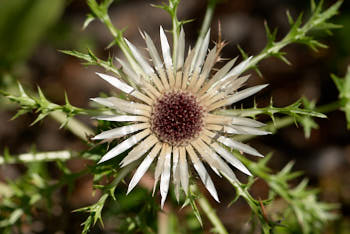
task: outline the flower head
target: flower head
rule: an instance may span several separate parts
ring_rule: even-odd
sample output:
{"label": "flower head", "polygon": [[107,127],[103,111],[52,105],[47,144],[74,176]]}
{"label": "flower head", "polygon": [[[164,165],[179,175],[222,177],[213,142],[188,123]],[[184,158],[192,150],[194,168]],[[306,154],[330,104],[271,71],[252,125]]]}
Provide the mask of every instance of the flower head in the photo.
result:
{"label": "flower head", "polygon": [[262,156],[258,151],[247,145],[229,138],[234,134],[246,134],[263,135],[269,133],[258,128],[264,125],[253,119],[235,116],[227,116],[216,114],[216,110],[229,106],[263,89],[267,85],[260,85],[240,90],[249,76],[239,77],[248,65],[248,59],[233,67],[236,59],[231,60],[213,75],[211,74],[218,57],[218,50],[216,46],[207,53],[209,41],[209,31],[194,50],[190,49],[185,59],[185,37],[182,29],[180,33],[175,54],[172,59],[167,37],[161,27],[160,34],[163,62],[153,42],[147,34],[143,35],[153,64],[151,65],[144,59],[134,45],[125,40],[135,60],[130,64],[118,59],[122,66],[123,72],[119,78],[104,74],[96,73],[102,78],[121,91],[127,94],[133,101],[124,100],[116,97],[100,98],[91,99],[98,103],[114,109],[119,114],[95,117],[99,120],[122,122],[129,122],[130,124],[100,133],[92,139],[97,140],[112,140],[118,138],[125,137],[124,141],[114,147],[101,158],[100,163],[115,157],[130,149],[129,154],[120,162],[123,167],[143,157],[129,185],[128,193],[132,190],[154,161],[156,161],[154,191],[160,179],[161,204],[163,206],[168,192],[171,174],[175,188],[176,197],[179,198],[180,186],[187,195],[189,183],[188,161],[190,161],[207,189],[215,200],[219,201],[215,187],[203,163],[206,162],[217,174],[221,174],[233,181],[237,180],[228,163],[250,176],[248,169],[225,148],[229,148],[257,156]]}

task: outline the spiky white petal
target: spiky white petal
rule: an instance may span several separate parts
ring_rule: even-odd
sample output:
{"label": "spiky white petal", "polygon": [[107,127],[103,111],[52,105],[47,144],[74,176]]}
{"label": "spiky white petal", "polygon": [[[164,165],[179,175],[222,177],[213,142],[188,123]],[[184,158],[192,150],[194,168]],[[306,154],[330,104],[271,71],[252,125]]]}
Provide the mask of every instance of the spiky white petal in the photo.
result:
{"label": "spiky white petal", "polygon": [[137,160],[142,156],[151,148],[158,142],[158,139],[152,134],[149,136],[144,140],[140,143],[134,148],[128,154],[121,162],[121,167],[123,167],[131,163],[132,162]]}
{"label": "spiky white petal", "polygon": [[236,125],[241,125],[249,127],[260,127],[265,126],[265,124],[250,118],[242,117],[233,116],[231,124]]}
{"label": "spiky white petal", "polygon": [[256,128],[252,127],[240,126],[225,126],[224,131],[225,132],[233,134],[237,134],[258,135],[267,135],[272,133],[267,131],[266,131]]}
{"label": "spiky white petal", "polygon": [[146,156],[142,163],[140,164],[135,173],[129,184],[127,194],[133,189],[145,173],[148,169],[152,163],[159,152],[161,148],[161,144],[159,143],[154,146],[150,153]]}
{"label": "spiky white petal", "polygon": [[243,163],[237,159],[237,158],[222,147],[218,144],[216,143],[212,143],[212,148],[219,154],[228,162],[233,166],[235,167],[244,173],[250,176],[252,176],[252,175],[249,170],[245,167]]}
{"label": "spiky white petal", "polygon": [[181,89],[185,90],[187,87],[190,74],[191,71],[190,70],[192,61],[194,60],[195,52],[195,50],[189,50],[189,53],[185,61],[184,67],[183,70],[183,76]]}
{"label": "spiky white petal", "polygon": [[204,39],[200,46],[200,48],[197,56],[193,64],[194,67],[190,69],[199,72],[201,69],[205,59],[205,56],[207,52],[209,43],[210,35],[210,30],[208,30]]}
{"label": "spiky white petal", "polygon": [[140,115],[149,116],[151,111],[151,107],[147,105],[141,104],[139,103],[126,101],[122,99],[114,97],[102,98],[96,97],[98,98],[91,98],[91,100],[102,105],[113,108],[120,111],[132,114]]}
{"label": "spiky white petal", "polygon": [[181,185],[186,195],[188,195],[189,176],[188,172],[188,168],[186,156],[186,152],[184,147],[181,147],[180,150],[180,158],[179,162],[180,174],[180,179]]}
{"label": "spiky white petal", "polygon": [[110,159],[115,157],[124,152],[137,143],[145,137],[151,133],[149,129],[147,129],[137,134],[132,136],[126,140],[116,146],[106,153],[101,159],[98,163],[101,163],[106,161]]}
{"label": "spiky white petal", "polygon": [[171,148],[170,146],[165,156],[165,159],[161,176],[160,186],[161,202],[161,207],[163,210],[164,203],[166,199],[168,193],[169,187],[170,176],[171,166]]}
{"label": "spiky white petal", "polygon": [[93,117],[94,119],[101,120],[116,122],[148,122],[148,118],[143,116],[139,116],[123,115],[106,115],[104,116],[97,116]]}
{"label": "spiky white petal", "polygon": [[96,74],[104,80],[111,84],[113,86],[125,93],[128,94],[130,94],[133,90],[134,92],[134,88],[121,81],[117,78],[109,75],[96,72]]}
{"label": "spiky white petal", "polygon": [[197,81],[195,86],[194,87],[192,91],[195,92],[197,92],[200,88],[204,82],[207,78],[211,70],[215,63],[216,55],[216,47],[214,47],[208,54],[207,58],[204,65],[202,72],[201,72],[199,80]]}
{"label": "spiky white petal", "polygon": [[245,89],[236,93],[231,96],[233,97],[229,97],[227,102],[226,105],[230,105],[248,97],[255,94],[263,89],[269,85],[267,84],[263,84],[265,85],[259,85]]}
{"label": "spiky white petal", "polygon": [[247,153],[255,156],[262,157],[264,156],[261,154],[256,150],[250,146],[226,137],[221,136],[216,140],[219,142],[231,148]]}
{"label": "spiky white petal", "polygon": [[115,59],[121,64],[123,69],[122,69],[126,74],[136,85],[141,86],[142,86],[143,82],[143,80],[142,82],[140,76],[136,74],[128,64],[122,60],[118,58]]}
{"label": "spiky white petal", "polygon": [[92,140],[97,140],[110,139],[119,138],[134,132],[147,128],[149,128],[150,125],[147,123],[141,123],[143,124],[139,124],[129,125],[113,129],[105,131],[93,137]]}
{"label": "spiky white petal", "polygon": [[179,201],[180,191],[180,177],[179,160],[179,148],[177,147],[173,147],[173,162],[172,166],[173,180],[175,188],[175,196],[177,200],[178,201]]}
{"label": "spiky white petal", "polygon": [[173,68],[173,64],[171,56],[170,47],[166,36],[162,27],[160,27],[160,32],[161,46],[164,62],[166,68],[166,72],[168,76],[170,86],[173,86],[175,83],[174,73]]}
{"label": "spiky white petal", "polygon": [[219,101],[213,104],[209,107],[209,111],[225,106],[230,105],[248,97],[258,92],[267,86],[269,86],[266,84],[264,85],[259,85],[245,89],[241,90],[243,91],[238,91],[238,92],[232,95],[221,101]]}
{"label": "spiky white petal", "polygon": [[172,60],[171,56],[170,47],[166,36],[162,27],[160,27],[160,32],[161,46],[164,62],[167,70],[171,70],[172,68]]}
{"label": "spiky white petal", "polygon": [[163,170],[164,165],[165,157],[169,150],[169,145],[163,142],[162,149],[158,158],[158,159],[154,174],[154,178],[155,180],[153,190],[153,196],[155,191],[155,190],[157,186],[159,179],[160,176]]}
{"label": "spiky white petal", "polygon": [[249,63],[252,58],[253,57],[251,57],[247,58],[247,59],[243,61],[232,69],[226,76],[222,78],[224,80],[229,77],[235,76],[239,76],[247,67]]}
{"label": "spiky white petal", "polygon": [[188,153],[190,157],[194,167],[201,179],[203,183],[209,192],[216,201],[219,202],[218,196],[214,184],[209,175],[203,164],[196,154],[193,149],[189,144],[186,148],[186,150]]}
{"label": "spiky white petal", "polygon": [[124,39],[131,51],[133,55],[142,68],[145,73],[145,74],[150,75],[154,73],[154,71],[153,69],[143,57],[140,52],[139,52],[135,46],[126,39]]}
{"label": "spiky white petal", "polygon": [[177,56],[176,64],[176,68],[177,70],[183,67],[184,63],[185,44],[185,34],[183,28],[181,27],[180,33],[178,41]]}
{"label": "spiky white petal", "polygon": [[148,50],[153,62],[155,68],[158,73],[159,74],[162,81],[163,85],[165,88],[165,89],[169,89],[169,84],[164,70],[163,63],[162,63],[158,52],[152,40],[146,32],[145,35],[145,39]]}
{"label": "spiky white petal", "polygon": [[234,58],[227,63],[218,71],[215,74],[204,86],[199,92],[201,94],[202,94],[208,90],[214,88],[216,83],[217,82],[222,79],[232,67],[236,61],[237,59],[238,58]]}
{"label": "spiky white petal", "polygon": [[231,181],[235,181],[237,180],[236,177],[231,169],[215,152],[207,145],[200,139],[197,141],[198,143],[196,148],[198,152],[201,152],[202,157],[205,157],[205,160],[212,166],[216,168],[223,174],[227,176]]}

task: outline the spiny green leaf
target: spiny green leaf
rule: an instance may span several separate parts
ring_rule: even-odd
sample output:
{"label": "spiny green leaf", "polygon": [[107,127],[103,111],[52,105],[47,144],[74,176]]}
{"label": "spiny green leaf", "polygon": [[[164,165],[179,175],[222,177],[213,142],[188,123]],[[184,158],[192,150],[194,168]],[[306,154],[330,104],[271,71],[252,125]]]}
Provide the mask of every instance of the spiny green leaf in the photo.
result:
{"label": "spiny green leaf", "polygon": [[[110,71],[119,76],[121,76],[122,72],[114,66],[112,61],[110,57],[109,57],[107,61],[105,61],[99,58],[89,49],[88,50],[88,54],[77,51],[60,50],[60,52],[80,59],[85,61],[87,62],[83,64],[86,65],[95,65],[100,66],[107,70],[108,71]],[[127,78],[126,80],[128,81],[128,78],[126,77]]]}
{"label": "spiny green leaf", "polygon": [[30,125],[31,126],[35,125],[37,123],[45,118],[48,114],[49,113],[40,113],[37,117]]}
{"label": "spiny green leaf", "polygon": [[191,205],[193,212],[195,215],[201,226],[203,226],[203,222],[199,211],[195,201],[194,196],[191,191],[190,189],[189,193],[190,193],[185,202],[185,204],[188,203]]}
{"label": "spiny green leaf", "polygon": [[85,207],[74,210],[73,212],[85,212],[89,213],[89,215],[85,222],[81,225],[84,226],[84,230],[90,230],[91,226],[94,226],[98,220],[101,224],[103,227],[102,215],[101,213],[106,201],[109,196],[108,194],[103,194],[99,200],[94,204],[90,206]]}
{"label": "spiny green leaf", "polygon": [[339,78],[335,75],[332,74],[331,76],[338,90],[339,94],[339,99],[341,102],[341,106],[342,104],[341,110],[345,112],[345,114],[347,122],[347,128],[350,129],[350,65],[347,70],[347,72],[344,78],[343,79]]}
{"label": "spiny green leaf", "polygon": [[292,16],[291,15],[289,10],[287,10],[286,13],[289,24],[292,25],[294,24],[294,20]]}

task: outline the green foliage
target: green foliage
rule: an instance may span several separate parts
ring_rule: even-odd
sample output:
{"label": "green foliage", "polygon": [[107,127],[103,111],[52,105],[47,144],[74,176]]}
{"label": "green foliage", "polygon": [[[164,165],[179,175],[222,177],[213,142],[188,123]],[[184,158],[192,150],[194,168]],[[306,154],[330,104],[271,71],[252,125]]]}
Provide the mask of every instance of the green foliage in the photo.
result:
{"label": "green foliage", "polygon": [[[218,110],[217,113],[231,116],[238,116],[251,117],[255,118],[260,115],[268,115],[272,120],[272,124],[264,127],[264,129],[271,131],[273,133],[277,130],[276,126],[281,122],[279,118],[277,120],[275,115],[279,115],[283,114],[291,117],[292,121],[297,124],[300,123],[304,130],[305,137],[308,138],[310,137],[312,129],[317,129],[318,127],[317,123],[315,122],[313,118],[328,118],[324,113],[318,112],[315,108],[315,102],[309,101],[304,97],[298,100],[292,104],[288,106],[282,107],[277,107],[273,106],[272,98],[269,106],[263,107],[257,107],[256,103],[254,103],[254,107],[250,108],[243,108],[243,106],[239,109]],[[290,120],[287,122],[291,122]]]}
{"label": "green foliage", "polygon": [[106,71],[110,71],[120,76],[121,74],[120,70],[115,67],[113,63],[113,58],[111,57],[109,57],[107,61],[105,61],[99,58],[95,55],[93,53],[90,49],[87,54],[81,52],[75,51],[73,51],[61,50],[62,53],[78,58],[84,61],[85,61],[84,65],[92,65],[99,66],[103,67]]}
{"label": "green foliage", "polygon": [[171,32],[175,35],[177,35],[181,32],[180,31],[181,26],[185,24],[194,21],[192,20],[178,20],[177,17],[177,9],[180,2],[180,0],[169,0],[169,4],[163,3],[160,5],[154,5],[152,4],[153,7],[156,7],[164,10],[169,14],[172,19],[173,28],[173,32]]}
{"label": "green foliage", "polygon": [[347,128],[350,129],[350,67],[348,67],[347,72],[344,78],[340,78],[335,75],[331,75],[332,78],[339,92],[339,98],[341,105],[341,110],[345,112],[345,114],[347,122]]}
{"label": "green foliage", "polygon": [[90,206],[84,207],[76,210],[73,212],[85,212],[89,213],[89,215],[87,219],[82,224],[83,228],[84,226],[82,233],[87,234],[90,229],[93,225],[95,225],[97,221],[101,221],[100,222],[103,227],[103,224],[101,214],[102,210],[109,195],[104,193],[96,203]]}
{"label": "green foliage", "polygon": [[[53,198],[55,193],[65,185],[73,186],[76,178],[80,177],[84,172],[72,173],[65,165],[62,177],[58,180],[54,180],[50,174],[44,159],[40,161],[30,161],[27,153],[26,173],[14,180],[6,177],[8,183],[0,183],[0,193],[2,199],[0,205],[1,212],[0,217],[0,230],[3,232],[10,231],[15,226],[19,226],[22,224],[30,224],[35,218],[37,212],[33,212],[33,210],[42,211],[50,215],[52,206],[55,202]],[[60,160],[67,160],[67,157],[46,157],[45,160],[57,160],[59,165]],[[22,161],[11,161],[12,156],[8,156],[10,163],[20,162]],[[18,158],[24,157],[21,154]],[[58,168],[62,168],[61,164]],[[33,152],[32,155],[37,154]]]}
{"label": "green foliage", "polygon": [[34,1],[28,0],[12,0],[10,1],[2,1],[0,9],[0,52],[1,56],[0,61],[0,67],[8,67],[12,65],[16,62],[23,62],[30,54],[44,34],[59,18],[63,11],[65,4],[65,0],[38,0]]}
{"label": "green foliage", "polygon": [[[273,106],[272,98],[269,106],[258,108],[255,102],[253,108],[244,108],[238,109],[220,110],[215,113],[217,113],[226,115],[230,115],[247,117],[251,117],[255,118],[256,116],[264,114],[270,116],[273,122],[276,114],[284,114],[292,117],[297,118],[301,116],[307,116],[312,117],[325,118],[327,116],[314,110],[314,107],[311,107],[311,105],[304,105],[309,103],[305,98],[301,98],[292,104],[288,106],[282,107],[277,107]],[[303,104],[304,108],[300,108]]]}
{"label": "green foliage", "polygon": [[[317,195],[319,190],[315,189],[308,189],[307,186],[308,182],[307,179],[302,180],[297,186],[291,188],[290,181],[294,180],[302,175],[302,172],[293,172],[292,169],[294,163],[292,162],[288,163],[282,170],[275,174],[271,173],[271,169],[266,166],[271,157],[271,154],[258,162],[254,162],[248,159],[236,151],[234,155],[243,162],[253,174],[262,179],[267,183],[270,189],[269,201],[275,201],[277,197],[281,197],[288,205],[281,216],[281,224],[278,222],[272,222],[270,221],[267,223],[274,224],[270,227],[282,226],[280,227],[289,228],[283,219],[283,217],[288,217],[291,210],[299,225],[298,233],[319,233],[327,222],[333,220],[337,217],[332,211],[337,208],[337,204],[331,204],[318,201]],[[257,201],[248,197],[244,197],[249,199],[250,203],[254,204]],[[267,219],[265,215],[263,219]],[[262,225],[265,225],[263,220]]]}
{"label": "green foliage", "polygon": [[[298,116],[296,117],[298,122],[299,123],[303,126],[304,132],[304,134],[306,138],[310,138],[312,128],[313,129],[318,129],[319,127],[317,123],[311,118],[313,116],[309,115],[304,115],[302,116]],[[310,101],[305,98],[302,98],[302,102],[306,109],[311,110],[315,110],[315,104],[317,104],[313,101]],[[324,118],[327,116],[323,115],[325,116],[320,118]],[[319,117],[321,116],[316,116]]]}
{"label": "green foliage", "polygon": [[[323,0],[319,1],[317,5],[313,0],[311,0],[311,15],[307,21],[303,24],[303,14],[301,14],[294,20],[287,10],[287,15],[288,21],[291,27],[289,32],[284,37],[281,41],[276,41],[277,29],[271,31],[265,21],[265,26],[267,41],[265,48],[257,55],[252,58],[249,63],[247,69],[254,68],[260,76],[261,74],[257,66],[260,61],[268,57],[273,56],[278,58],[289,65],[290,63],[285,56],[285,52],[281,52],[282,49],[288,45],[294,43],[304,44],[317,52],[317,48],[324,48],[328,47],[315,39],[311,34],[316,31],[330,33],[332,29],[340,28],[341,26],[329,22],[330,19],[336,15],[343,1],[339,0],[327,9],[323,10],[322,8],[323,4]],[[249,57],[239,46],[238,48],[244,58]]]}
{"label": "green foliage", "polygon": [[184,207],[188,205],[190,205],[193,211],[193,213],[197,219],[201,226],[203,226],[203,223],[199,210],[195,201],[198,194],[195,194],[199,192],[197,190],[194,186],[194,188],[190,189],[189,194],[186,199],[182,207]]}
{"label": "green foliage", "polygon": [[132,54],[124,39],[123,34],[123,29],[121,30],[114,27],[112,23],[108,14],[108,9],[111,4],[112,4],[113,0],[105,0],[98,4],[96,0],[87,0],[87,2],[93,14],[88,15],[83,27],[87,27],[88,24],[94,20],[92,19],[99,19],[108,29],[114,38],[114,40],[108,45],[108,49],[115,45],[119,45],[118,46],[123,52],[127,59],[131,65],[135,70],[141,70],[140,66],[138,64]]}
{"label": "green foliage", "polygon": [[24,90],[21,84],[19,82],[18,85],[19,95],[12,95],[4,91],[0,91],[1,94],[5,96],[11,101],[16,103],[20,105],[20,108],[12,119],[16,119],[18,117],[22,115],[30,112],[34,112],[38,114],[37,118],[30,124],[33,125],[40,121],[53,112],[59,111],[63,112],[66,116],[66,121],[62,123],[61,127],[63,127],[68,123],[69,119],[78,114],[87,114],[88,111],[71,105],[68,99],[67,95],[65,95],[65,105],[59,105],[52,102],[47,99],[39,87],[38,88],[38,96],[28,95]]}

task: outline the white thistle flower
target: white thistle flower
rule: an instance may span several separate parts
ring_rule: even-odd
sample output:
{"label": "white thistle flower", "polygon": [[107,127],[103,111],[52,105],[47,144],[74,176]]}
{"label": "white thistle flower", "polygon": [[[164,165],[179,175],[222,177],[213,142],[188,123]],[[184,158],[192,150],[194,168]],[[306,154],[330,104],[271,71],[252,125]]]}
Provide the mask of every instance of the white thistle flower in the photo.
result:
{"label": "white thistle flower", "polygon": [[160,179],[161,206],[163,207],[168,192],[171,175],[173,180],[176,197],[179,198],[180,187],[188,195],[189,180],[188,161],[191,161],[201,180],[215,200],[219,201],[216,189],[202,161],[206,162],[218,175],[222,174],[233,181],[237,180],[234,173],[227,163],[235,167],[246,174],[251,175],[248,169],[224,147],[228,147],[256,156],[263,156],[257,151],[248,145],[236,141],[224,135],[243,134],[263,135],[270,133],[259,129],[263,124],[250,118],[216,115],[213,111],[229,106],[241,100],[258,92],[268,85],[260,85],[238,91],[249,77],[239,77],[246,68],[250,58],[233,67],[235,59],[230,61],[211,77],[211,71],[218,57],[216,46],[207,53],[209,41],[209,31],[198,46],[189,51],[185,60],[185,36],[182,29],[179,35],[175,62],[171,57],[170,48],[165,34],[161,26],[160,34],[163,63],[153,42],[147,34],[143,35],[153,64],[151,65],[145,60],[135,46],[125,40],[136,61],[132,66],[118,59],[130,84],[109,75],[97,73],[97,75],[138,102],[123,100],[116,97],[100,98],[92,98],[93,101],[116,110],[121,115],[100,116],[95,119],[120,122],[132,122],[132,124],[106,131],[97,135],[92,139],[109,141],[129,135],[126,139],[106,153],[98,163],[101,163],[115,157],[132,148],[128,155],[120,162],[123,167],[143,157],[143,161],[139,166],[129,184],[128,193],[133,189],[154,161],[156,161],[154,191]]}

